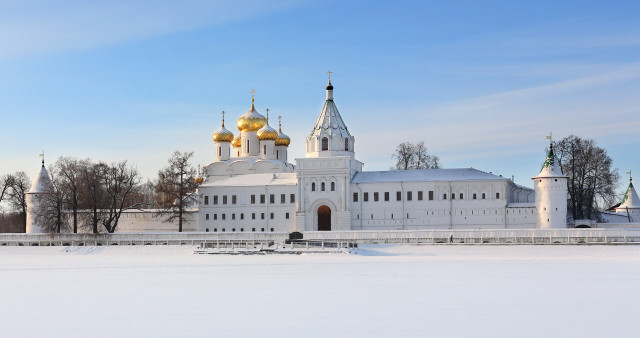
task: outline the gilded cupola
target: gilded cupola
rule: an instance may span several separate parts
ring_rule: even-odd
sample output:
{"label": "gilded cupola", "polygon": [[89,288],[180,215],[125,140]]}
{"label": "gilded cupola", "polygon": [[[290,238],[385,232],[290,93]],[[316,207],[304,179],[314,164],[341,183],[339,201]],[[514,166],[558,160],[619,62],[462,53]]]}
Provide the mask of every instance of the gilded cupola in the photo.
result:
{"label": "gilded cupola", "polygon": [[267,119],[262,115],[257,112],[254,106],[254,96],[255,91],[252,90],[252,100],[251,107],[248,112],[244,114],[238,119],[237,124],[239,131],[257,131],[263,127],[267,124]]}
{"label": "gilded cupola", "polygon": [[221,128],[214,132],[212,136],[214,142],[218,143],[221,142],[231,142],[234,138],[234,136],[232,132],[225,128],[224,119],[224,110],[222,113],[223,115]]}
{"label": "gilded cupola", "polygon": [[269,126],[268,121],[268,110],[267,108],[267,113],[266,124],[261,128],[257,131],[257,136],[260,141],[267,140],[276,140],[278,136],[278,132],[276,130]]}
{"label": "gilded cupola", "polygon": [[232,147],[237,148],[237,147],[241,147],[242,142],[241,139],[241,134],[237,134],[233,139],[231,143]]}
{"label": "gilded cupola", "polygon": [[278,134],[275,143],[276,146],[289,146],[290,144],[290,140],[289,136],[288,136],[282,132],[281,127],[281,117],[279,117],[279,125]]}

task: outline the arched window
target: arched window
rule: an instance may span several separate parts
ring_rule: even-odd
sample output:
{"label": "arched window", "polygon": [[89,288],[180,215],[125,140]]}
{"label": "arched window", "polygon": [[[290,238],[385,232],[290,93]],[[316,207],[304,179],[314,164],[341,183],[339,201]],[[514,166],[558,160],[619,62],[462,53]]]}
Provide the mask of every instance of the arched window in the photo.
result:
{"label": "arched window", "polygon": [[321,185],[321,191],[325,191],[325,182],[322,182]]}
{"label": "arched window", "polygon": [[279,159],[279,155],[280,151],[276,151],[276,159]]}
{"label": "arched window", "polygon": [[316,189],[316,185],[314,181],[311,186],[312,189],[310,190],[315,191]]}
{"label": "arched window", "polygon": [[335,182],[331,182],[331,191],[335,191]]}
{"label": "arched window", "polygon": [[475,192],[473,195],[473,199],[476,200],[477,199],[477,195]]}
{"label": "arched window", "polygon": [[250,151],[249,148],[250,150],[249,146],[250,144],[248,139],[246,143],[247,153],[251,152]]}
{"label": "arched window", "polygon": [[266,149],[267,149],[265,144],[264,146],[263,144],[263,154],[266,155]]}
{"label": "arched window", "polygon": [[221,156],[221,147],[218,147],[218,156]]}
{"label": "arched window", "polygon": [[347,138],[345,138],[345,144],[344,142],[345,147],[345,151],[349,151],[349,139]]}
{"label": "arched window", "polygon": [[323,137],[322,140],[322,150],[324,151],[328,150],[328,139],[327,137]]}

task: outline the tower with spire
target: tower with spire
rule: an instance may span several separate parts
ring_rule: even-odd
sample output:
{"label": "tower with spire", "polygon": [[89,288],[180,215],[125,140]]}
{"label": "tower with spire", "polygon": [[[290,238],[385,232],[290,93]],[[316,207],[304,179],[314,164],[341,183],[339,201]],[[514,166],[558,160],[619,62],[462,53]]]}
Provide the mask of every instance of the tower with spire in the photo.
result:
{"label": "tower with spire", "polygon": [[538,176],[531,178],[534,182],[535,198],[535,203],[537,211],[537,228],[544,229],[558,229],[567,227],[567,193],[568,195],[567,182],[568,178],[563,173],[559,161],[556,157],[553,150],[553,144],[551,141],[547,157]]}
{"label": "tower with spire", "polygon": [[41,223],[41,217],[38,216],[46,212],[44,204],[49,196],[55,193],[54,187],[51,180],[45,165],[44,152],[41,154],[42,158],[42,165],[39,173],[33,182],[28,192],[25,193],[26,211],[26,233],[42,233],[46,232]]}
{"label": "tower with spire", "polygon": [[618,213],[625,214],[630,222],[640,222],[640,199],[633,185],[632,177],[630,172],[627,173],[630,175],[629,179],[629,183],[628,187],[620,204],[615,210]]}
{"label": "tower with spire", "polygon": [[230,159],[230,149],[231,143],[234,139],[234,136],[232,132],[225,128],[225,121],[224,116],[226,112],[222,111],[222,123],[221,128],[214,132],[212,136],[213,140],[216,144],[216,161],[224,161]]}

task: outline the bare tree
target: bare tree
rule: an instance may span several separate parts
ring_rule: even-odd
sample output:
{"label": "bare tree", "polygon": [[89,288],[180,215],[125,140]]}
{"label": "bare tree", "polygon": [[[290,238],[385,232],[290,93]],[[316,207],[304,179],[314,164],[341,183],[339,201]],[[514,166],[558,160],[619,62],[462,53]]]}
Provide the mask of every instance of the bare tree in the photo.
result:
{"label": "bare tree", "polygon": [[20,214],[23,227],[26,229],[26,213],[27,209],[25,192],[28,192],[30,184],[30,180],[28,176],[25,172],[17,172],[12,175],[11,182],[11,188],[9,192],[8,199],[14,210],[16,210]]}
{"label": "bare tree", "polygon": [[0,202],[1,204],[4,199],[5,195],[7,195],[7,197],[9,192],[10,192],[13,180],[13,175],[4,175],[0,177]]}
{"label": "bare tree", "polygon": [[187,152],[183,153],[176,151],[169,160],[169,166],[159,171],[158,176],[158,180],[157,191],[160,195],[161,207],[169,212],[169,217],[164,221],[171,222],[178,220],[179,227],[177,231],[182,232],[185,216],[184,211],[187,205],[196,202],[194,194],[197,187],[195,180],[196,176],[196,169],[190,165],[189,160],[193,156],[193,152]]}
{"label": "bare tree", "polygon": [[139,206],[139,203],[133,199],[135,190],[140,181],[138,171],[134,168],[128,165],[127,160],[103,167],[103,172],[101,176],[104,189],[107,198],[104,210],[104,216],[102,220],[102,224],[109,233],[114,233],[123,210]]}
{"label": "bare tree", "polygon": [[403,142],[397,146],[396,150],[392,155],[396,160],[395,170],[426,169],[436,169],[440,167],[438,156],[428,154],[427,149],[423,142],[415,144],[408,142]]}
{"label": "bare tree", "polygon": [[50,166],[49,172],[51,177],[51,182],[53,187],[53,191],[48,193],[39,194],[39,202],[35,210],[31,211],[35,213],[35,218],[37,223],[45,232],[54,233],[60,233],[64,230],[67,231],[67,224],[63,205],[66,199],[64,193],[66,192],[60,188],[61,182],[60,177],[56,175],[55,166]]}
{"label": "bare tree", "polygon": [[91,211],[91,215],[87,223],[92,230],[93,233],[98,233],[98,226],[100,219],[101,208],[103,207],[106,193],[105,192],[102,185],[102,176],[105,171],[106,164],[102,163],[92,163],[88,161],[80,166],[80,173],[83,185],[85,189],[81,198],[83,207]]}
{"label": "bare tree", "polygon": [[58,177],[56,184],[57,183],[58,192],[65,197],[64,202],[65,208],[71,211],[73,228],[72,227],[73,233],[78,233],[78,220],[79,222],[78,212],[80,208],[81,200],[81,191],[85,188],[82,173],[84,168],[90,165],[90,160],[80,160],[70,157],[60,157],[50,172]]}
{"label": "bare tree", "polygon": [[620,178],[618,170],[612,167],[613,163],[606,150],[597,146],[596,142],[592,139],[585,139],[572,135],[562,139],[554,144],[555,153],[559,160],[564,174],[568,176],[568,190],[569,194],[568,207],[569,213],[573,219],[599,219],[599,209],[605,209],[615,203],[618,197],[615,190]]}

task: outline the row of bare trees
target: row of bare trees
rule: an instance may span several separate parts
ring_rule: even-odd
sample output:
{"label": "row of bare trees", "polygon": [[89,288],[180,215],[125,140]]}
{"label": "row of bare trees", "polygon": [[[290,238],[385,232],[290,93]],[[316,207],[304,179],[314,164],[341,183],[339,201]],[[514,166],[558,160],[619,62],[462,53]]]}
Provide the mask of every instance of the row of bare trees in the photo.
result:
{"label": "row of bare trees", "polygon": [[[51,193],[40,194],[39,203],[34,211],[37,223],[48,232],[70,232],[89,231],[94,233],[105,232],[111,233],[115,232],[123,212],[128,209],[154,209],[169,222],[178,222],[178,231],[182,231],[186,208],[195,201],[196,171],[189,162],[193,154],[189,152],[175,152],[171,158],[167,167],[159,171],[157,181],[148,181],[144,183],[137,169],[126,161],[113,163],[95,162],[89,159],[79,159],[71,157],[62,157],[48,167],[53,188]],[[0,198],[7,196],[14,209],[26,215],[25,194],[28,190],[30,180],[23,172],[1,178]]]}

